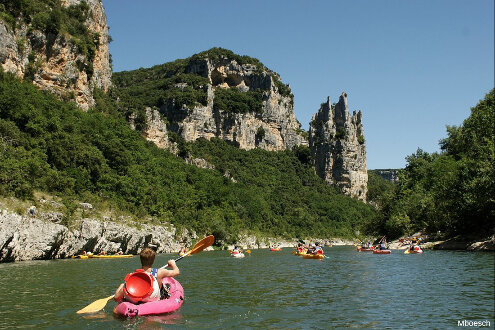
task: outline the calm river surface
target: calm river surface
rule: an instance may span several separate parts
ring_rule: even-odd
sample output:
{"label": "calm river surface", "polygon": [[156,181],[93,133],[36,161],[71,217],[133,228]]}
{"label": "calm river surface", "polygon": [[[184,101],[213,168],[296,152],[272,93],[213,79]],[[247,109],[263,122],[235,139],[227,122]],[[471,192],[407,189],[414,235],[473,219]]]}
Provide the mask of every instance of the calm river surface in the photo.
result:
{"label": "calm river surface", "polygon": [[[177,278],[185,289],[185,300],[181,309],[169,315],[154,317],[139,317],[135,319],[118,319],[111,314],[115,303],[111,300],[104,310],[92,315],[79,315],[75,312],[97,299],[111,295],[127,273],[139,267],[139,258],[39,261],[0,264],[0,297],[3,305],[0,311],[0,328],[128,329],[179,328],[300,328],[305,329],[352,328],[457,328],[458,321],[466,320],[489,321],[494,325],[494,253],[428,251],[419,255],[404,255],[402,251],[392,251],[392,255],[374,255],[370,253],[359,253],[352,247],[325,247],[325,253],[329,258],[322,260],[308,260],[291,255],[291,248],[276,253],[265,250],[252,250],[251,255],[243,259],[230,258],[227,251],[204,252],[177,262],[182,274]],[[161,266],[176,255],[158,255],[154,266]]]}

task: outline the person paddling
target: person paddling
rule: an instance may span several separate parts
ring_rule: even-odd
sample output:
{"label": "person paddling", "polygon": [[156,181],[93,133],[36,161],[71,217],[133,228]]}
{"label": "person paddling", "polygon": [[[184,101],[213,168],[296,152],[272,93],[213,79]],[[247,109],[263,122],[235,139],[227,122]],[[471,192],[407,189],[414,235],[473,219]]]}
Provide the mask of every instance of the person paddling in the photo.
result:
{"label": "person paddling", "polygon": [[317,241],[315,244],[315,248],[313,254],[323,254],[323,250],[319,243]]}
{"label": "person paddling", "polygon": [[238,254],[243,252],[241,248],[239,246],[235,246],[233,252],[232,250],[232,254]]}
{"label": "person paddling", "polygon": [[[123,299],[130,302],[135,303],[155,301],[159,300],[165,293],[165,288],[162,289],[162,282],[164,277],[174,277],[179,275],[180,271],[174,260],[168,260],[168,266],[172,269],[160,269],[152,268],[155,258],[155,252],[149,248],[144,248],[140,253],[140,257],[142,268],[133,273],[127,275],[124,283],[119,286],[114,295],[114,300],[119,302]],[[143,292],[136,292],[141,290],[141,288],[133,288],[134,285],[133,278],[140,278],[135,282],[141,285],[143,277],[147,279],[151,282],[152,290],[145,288]]]}

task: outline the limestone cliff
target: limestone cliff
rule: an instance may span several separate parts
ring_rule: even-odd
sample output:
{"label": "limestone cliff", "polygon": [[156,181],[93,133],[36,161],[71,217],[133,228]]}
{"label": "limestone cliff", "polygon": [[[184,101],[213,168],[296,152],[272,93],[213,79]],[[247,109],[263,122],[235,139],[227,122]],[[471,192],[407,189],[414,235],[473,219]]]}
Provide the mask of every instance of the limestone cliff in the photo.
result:
{"label": "limestone cliff", "polygon": [[111,83],[111,70],[110,57],[108,49],[108,30],[104,9],[100,0],[64,0],[56,3],[53,8],[41,1],[34,10],[29,14],[14,11],[4,7],[0,8],[5,12],[0,21],[0,62],[4,71],[12,72],[22,79],[29,79],[40,88],[54,93],[64,99],[74,99],[81,108],[86,109],[94,104],[93,93],[93,88],[97,87],[106,91]]}
{"label": "limestone cliff", "polygon": [[[139,111],[146,124],[141,126],[141,130],[147,138],[165,147],[166,132],[174,132],[187,141],[194,141],[199,138],[209,138],[216,137],[233,142],[243,149],[261,148],[272,151],[289,149],[297,145],[307,145],[308,143],[293,112],[293,96],[288,85],[284,85],[277,74],[265,67],[255,59],[237,55],[230,51],[219,48],[215,48],[187,58],[148,69],[114,74],[116,89],[115,94],[119,96],[125,108],[128,95],[138,96],[129,102],[130,107],[135,106],[136,99],[141,100],[142,108],[129,110],[135,114]],[[156,110],[162,115],[162,121],[156,115]],[[250,59],[242,63],[246,58]]]}
{"label": "limestone cliff", "polygon": [[374,169],[376,170],[371,170],[374,172],[384,179],[389,181],[393,183],[398,183],[399,181],[399,169]]}
{"label": "limestone cliff", "polygon": [[347,93],[342,93],[337,104],[331,105],[329,96],[326,102],[321,104],[319,111],[314,114],[311,122],[309,136],[310,146],[314,160],[316,173],[326,181],[337,186],[347,195],[366,201],[368,176],[366,165],[366,152],[362,122],[362,113],[354,111],[351,117],[347,104]]}
{"label": "limestone cliff", "polygon": [[[22,216],[4,209],[0,213],[0,262],[42,259],[54,259],[65,258],[79,254],[83,251],[90,251],[96,253],[103,251],[110,254],[114,254],[120,249],[126,254],[138,254],[143,247],[152,247],[159,253],[170,253],[179,251],[181,239],[177,237],[177,229],[172,225],[127,224],[114,221],[117,219],[108,219],[104,221],[89,218],[79,219],[77,225],[70,228],[60,223],[56,216],[42,213],[33,216],[28,214]],[[189,239],[187,231],[181,241]]]}

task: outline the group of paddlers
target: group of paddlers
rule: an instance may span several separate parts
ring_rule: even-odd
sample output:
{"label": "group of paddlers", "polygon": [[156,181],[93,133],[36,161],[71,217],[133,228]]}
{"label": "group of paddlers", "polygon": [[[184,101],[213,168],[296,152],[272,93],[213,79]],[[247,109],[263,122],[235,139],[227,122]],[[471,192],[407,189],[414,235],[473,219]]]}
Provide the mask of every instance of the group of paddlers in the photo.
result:
{"label": "group of paddlers", "polygon": [[300,242],[297,247],[297,252],[300,254],[315,254],[313,255],[319,254],[323,254],[323,250],[319,243],[317,242],[314,244],[311,243],[307,246]]}

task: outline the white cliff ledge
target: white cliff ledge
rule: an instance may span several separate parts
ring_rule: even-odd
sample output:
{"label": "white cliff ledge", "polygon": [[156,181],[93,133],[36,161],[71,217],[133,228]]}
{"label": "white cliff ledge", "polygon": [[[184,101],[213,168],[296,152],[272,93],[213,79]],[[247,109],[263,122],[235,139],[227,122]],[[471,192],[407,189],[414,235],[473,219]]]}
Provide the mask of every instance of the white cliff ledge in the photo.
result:
{"label": "white cliff ledge", "polygon": [[[46,217],[46,214],[40,213],[22,216],[4,209],[0,213],[0,262],[44,259],[53,259],[66,258],[80,253],[84,251],[90,251],[96,253],[103,251],[109,254],[116,253],[120,248],[126,254],[138,254],[141,249],[149,246],[153,248],[159,253],[168,253],[180,251],[180,244],[177,240],[175,227],[171,225],[156,225],[142,224],[135,226],[109,221],[103,221],[87,218],[79,220],[73,230],[61,224],[52,222],[57,221],[57,217]],[[48,220],[42,220],[43,216]]]}

